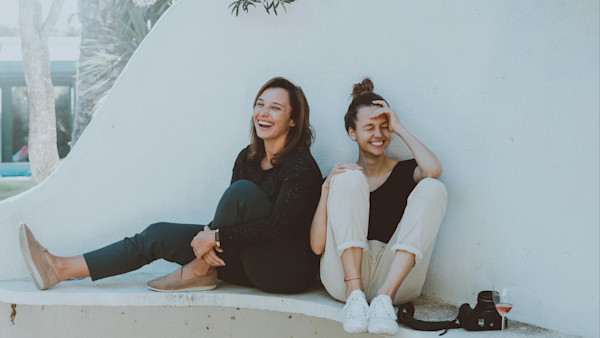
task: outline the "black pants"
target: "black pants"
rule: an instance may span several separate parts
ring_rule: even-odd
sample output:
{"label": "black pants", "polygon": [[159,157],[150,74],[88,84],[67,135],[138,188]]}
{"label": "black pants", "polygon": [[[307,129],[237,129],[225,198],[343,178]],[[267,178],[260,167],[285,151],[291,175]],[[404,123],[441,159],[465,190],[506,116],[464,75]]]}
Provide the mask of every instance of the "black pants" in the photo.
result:
{"label": "black pants", "polygon": [[[309,248],[308,236],[288,241],[268,244],[260,246],[229,249],[218,255],[225,261],[226,266],[217,268],[219,279],[235,284],[255,287],[269,292],[288,293],[300,292],[308,288],[315,280],[318,269],[318,259]],[[162,222],[150,225],[142,232],[97,250],[84,254],[92,280],[121,274],[135,270],[157,259],[163,259],[183,265],[196,258],[190,244],[195,235],[204,229],[204,225],[167,223]],[[235,226],[269,216],[273,207],[272,203],[262,191],[252,182],[245,180],[234,182],[226,191],[219,202],[214,219],[210,227],[214,229]]]}

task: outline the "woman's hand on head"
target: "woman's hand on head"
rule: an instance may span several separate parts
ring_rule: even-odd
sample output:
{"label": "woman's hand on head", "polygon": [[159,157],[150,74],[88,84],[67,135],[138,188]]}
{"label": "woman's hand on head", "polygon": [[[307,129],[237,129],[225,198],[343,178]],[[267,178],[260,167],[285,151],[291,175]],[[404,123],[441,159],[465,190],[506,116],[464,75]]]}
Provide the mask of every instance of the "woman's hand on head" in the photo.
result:
{"label": "woman's hand on head", "polygon": [[197,258],[201,258],[214,247],[216,246],[215,237],[214,231],[207,226],[205,226],[203,231],[198,232],[196,236],[192,239],[191,245]]}
{"label": "woman's hand on head", "polygon": [[353,162],[341,162],[334,165],[334,166],[325,180],[322,186],[322,188],[328,190],[329,188],[332,177],[347,170],[362,170],[362,166],[361,168],[357,163]]}
{"label": "woman's hand on head", "polygon": [[375,118],[381,115],[385,115],[387,117],[389,125],[390,132],[397,132],[401,125],[398,117],[395,111],[389,107],[389,106],[385,101],[381,100],[375,100],[371,102],[373,105],[381,107],[381,108],[375,110],[370,114],[369,118]]}

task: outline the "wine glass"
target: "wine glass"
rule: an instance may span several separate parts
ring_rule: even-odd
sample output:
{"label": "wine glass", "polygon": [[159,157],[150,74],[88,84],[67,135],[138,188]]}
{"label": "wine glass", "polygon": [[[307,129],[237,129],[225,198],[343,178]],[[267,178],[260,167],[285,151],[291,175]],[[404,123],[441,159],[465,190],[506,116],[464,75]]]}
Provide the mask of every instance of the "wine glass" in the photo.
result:
{"label": "wine glass", "polygon": [[502,316],[501,328],[503,332],[505,329],[505,318],[508,312],[512,309],[513,305],[511,299],[511,294],[510,289],[506,287],[502,287],[494,286],[493,291],[493,298],[494,304],[498,312]]}

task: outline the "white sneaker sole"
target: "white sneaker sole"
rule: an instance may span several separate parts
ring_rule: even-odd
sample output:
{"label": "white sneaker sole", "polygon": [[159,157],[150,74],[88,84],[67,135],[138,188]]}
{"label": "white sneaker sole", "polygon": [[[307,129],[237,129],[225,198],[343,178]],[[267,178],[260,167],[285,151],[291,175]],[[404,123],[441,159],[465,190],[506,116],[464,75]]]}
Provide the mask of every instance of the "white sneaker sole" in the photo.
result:
{"label": "white sneaker sole", "polygon": [[354,334],[359,333],[366,333],[368,332],[367,327],[367,325],[354,327],[350,327],[345,325],[343,325],[345,332]]}
{"label": "white sneaker sole", "polygon": [[368,326],[368,332],[370,333],[382,335],[392,336],[396,334],[398,330],[398,324],[395,322],[388,323],[388,321],[383,321],[379,322],[375,321],[374,323],[370,322]]}

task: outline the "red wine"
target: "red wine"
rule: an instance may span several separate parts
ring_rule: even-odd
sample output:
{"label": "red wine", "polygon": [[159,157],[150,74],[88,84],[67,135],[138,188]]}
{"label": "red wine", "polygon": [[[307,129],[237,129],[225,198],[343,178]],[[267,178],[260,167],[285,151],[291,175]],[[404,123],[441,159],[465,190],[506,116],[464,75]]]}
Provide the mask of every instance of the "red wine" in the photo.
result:
{"label": "red wine", "polygon": [[513,306],[512,304],[504,303],[497,303],[499,304],[495,304],[495,306],[500,315],[503,317],[511,310]]}

